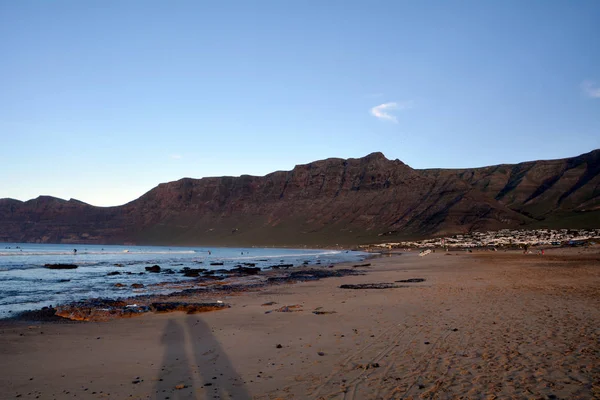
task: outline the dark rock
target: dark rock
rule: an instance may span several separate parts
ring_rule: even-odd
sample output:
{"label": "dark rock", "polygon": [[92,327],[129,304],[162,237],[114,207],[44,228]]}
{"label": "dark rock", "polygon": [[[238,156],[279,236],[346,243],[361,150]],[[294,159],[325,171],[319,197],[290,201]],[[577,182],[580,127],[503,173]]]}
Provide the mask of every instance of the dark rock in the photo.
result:
{"label": "dark rock", "polygon": [[62,264],[58,263],[60,264],[45,264],[44,267],[50,269],[56,270],[63,269],[74,269],[78,268],[78,266],[73,264]]}
{"label": "dark rock", "polygon": [[323,352],[318,352],[317,354],[320,356],[324,356],[326,354]]}
{"label": "dark rock", "polygon": [[238,266],[240,267],[232,268],[231,272],[242,275],[255,275],[257,274],[262,270],[258,267],[248,267]]}
{"label": "dark rock", "polygon": [[149,272],[155,273],[159,273],[161,271],[161,267],[157,265],[154,265],[150,267],[145,267],[145,270]]}
{"label": "dark rock", "polygon": [[426,280],[422,278],[409,278],[411,279],[398,280],[394,282],[403,283],[416,283],[423,282]]}
{"label": "dark rock", "polygon": [[44,307],[38,310],[33,310],[21,312],[15,316],[10,319],[15,320],[28,321],[45,322],[69,322],[68,319],[61,317],[56,315],[56,308],[50,307]]}
{"label": "dark rock", "polygon": [[369,263],[365,263],[367,264],[361,264],[353,265],[353,268],[366,267],[368,267],[372,265]]}
{"label": "dark rock", "polygon": [[135,284],[131,284],[131,288],[136,288],[136,289],[140,288],[144,288],[145,287],[144,284],[138,283],[133,283]]}
{"label": "dark rock", "polygon": [[225,269],[218,269],[213,271],[215,275],[216,274],[223,275],[227,275],[229,272],[229,270]]}
{"label": "dark rock", "polygon": [[213,266],[221,266],[225,264],[222,262],[211,262],[210,265]]}
{"label": "dark rock", "polygon": [[187,267],[182,270],[184,276],[189,277],[198,277],[200,273],[203,273],[207,271],[206,269],[200,268],[196,269],[192,269],[188,267]]}
{"label": "dark rock", "polygon": [[107,272],[107,276],[114,276],[122,274],[118,271],[113,271],[108,273]]}
{"label": "dark rock", "polygon": [[294,267],[294,265],[292,264],[280,264],[276,265],[272,265],[267,268],[275,269],[279,269],[281,268],[286,269]]}
{"label": "dark rock", "polygon": [[182,311],[188,314],[195,314],[195,313],[212,311],[225,309],[231,307],[227,304],[221,303],[195,303],[173,302],[156,302],[151,304],[151,310],[157,313],[161,313],[177,311]]}
{"label": "dark rock", "polygon": [[341,277],[351,275],[363,275],[363,272],[349,269],[332,270],[310,269],[308,270],[294,271],[287,276],[281,277],[270,277],[266,280],[270,283],[286,283],[298,281],[312,281],[332,277]]}
{"label": "dark rock", "polygon": [[381,289],[400,288],[405,287],[407,286],[396,285],[392,283],[369,283],[367,284],[345,284],[340,286],[340,288],[345,289]]}
{"label": "dark rock", "polygon": [[302,311],[302,305],[296,304],[297,305],[292,305],[280,307],[280,308],[275,310],[275,311],[280,312],[298,312]]}
{"label": "dark rock", "polygon": [[114,287],[124,287],[127,286],[121,283],[116,283],[115,282]]}
{"label": "dark rock", "polygon": [[281,349],[283,346],[280,344],[278,344],[277,343],[276,348]]}

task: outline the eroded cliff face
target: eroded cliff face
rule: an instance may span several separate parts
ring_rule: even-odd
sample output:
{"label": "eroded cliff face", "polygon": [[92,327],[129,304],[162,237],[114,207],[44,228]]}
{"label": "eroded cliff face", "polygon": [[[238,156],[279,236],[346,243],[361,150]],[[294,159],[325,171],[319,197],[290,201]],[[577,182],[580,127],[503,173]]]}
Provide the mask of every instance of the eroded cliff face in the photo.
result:
{"label": "eroded cliff face", "polygon": [[586,204],[598,208],[598,151],[572,159],[547,161],[465,170],[415,170],[397,160],[388,160],[380,152],[358,159],[328,159],[297,166],[291,171],[278,171],[262,177],[249,176],[194,179],[188,178],[159,185],[138,199],[123,206],[106,208],[95,207],[73,200],[67,201],[45,197],[25,202],[8,199],[0,200],[0,240],[7,241],[166,244],[243,245],[313,245],[352,244],[380,240],[491,229],[514,228],[538,221],[540,217],[528,211],[535,200],[540,204],[558,203],[560,212],[575,212]]}
{"label": "eroded cliff face", "polygon": [[[480,168],[453,170],[422,170],[425,175],[437,178],[443,176],[454,175],[485,194],[510,208],[538,221],[553,220],[574,215],[582,215],[586,212],[600,211],[600,150],[593,151],[573,158],[554,160],[526,162],[513,165],[500,165]],[[590,213],[590,222],[600,222],[596,213]]]}

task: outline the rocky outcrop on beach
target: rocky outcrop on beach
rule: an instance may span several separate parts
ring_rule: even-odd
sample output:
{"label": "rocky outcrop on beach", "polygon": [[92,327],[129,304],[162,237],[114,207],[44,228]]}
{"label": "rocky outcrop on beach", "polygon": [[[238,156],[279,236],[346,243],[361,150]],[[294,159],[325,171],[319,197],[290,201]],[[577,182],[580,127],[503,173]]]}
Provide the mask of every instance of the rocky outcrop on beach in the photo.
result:
{"label": "rocky outcrop on beach", "polygon": [[0,198],[0,241],[11,242],[72,243],[112,243],[201,245],[320,245],[353,244],[394,239],[531,227],[575,228],[600,226],[600,149],[574,158],[457,170],[416,170],[398,160],[389,160],[379,152],[357,159],[328,159],[297,166],[292,171],[278,171],[262,177],[251,176],[187,179],[161,184],[136,200],[118,207],[96,207],[74,200],[67,201],[44,196],[25,202]]}
{"label": "rocky outcrop on beach", "polygon": [[220,310],[231,307],[227,304],[221,303],[199,303],[177,302],[158,302],[147,305],[129,304],[131,303],[124,300],[96,299],[90,299],[88,300],[66,304],[56,307],[54,315],[68,320],[94,322],[106,321],[118,318],[127,318],[141,315],[148,312],[161,313],[174,312],[178,311],[190,314]]}

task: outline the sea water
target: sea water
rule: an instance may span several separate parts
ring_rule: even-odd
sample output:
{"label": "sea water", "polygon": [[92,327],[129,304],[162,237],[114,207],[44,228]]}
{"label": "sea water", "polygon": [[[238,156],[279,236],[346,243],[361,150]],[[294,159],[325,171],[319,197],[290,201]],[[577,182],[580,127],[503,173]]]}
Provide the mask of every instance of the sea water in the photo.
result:
{"label": "sea water", "polygon": [[[98,297],[110,299],[149,294],[166,294],[177,290],[172,286],[160,284],[195,280],[182,276],[182,268],[229,269],[244,263],[253,263],[262,269],[281,264],[306,265],[324,265],[350,261],[355,262],[361,261],[369,254],[355,251],[265,248],[219,248],[142,246],[0,243],[0,319],[12,316],[17,312]],[[77,269],[52,270],[44,267],[44,264],[77,264]],[[159,265],[162,270],[171,269],[174,273],[148,273],[144,267]],[[144,284],[143,290],[130,288],[133,283]],[[119,275],[110,276],[106,275],[117,270]],[[223,263],[223,265],[209,265],[212,263]],[[117,282],[124,286],[116,287]]]}

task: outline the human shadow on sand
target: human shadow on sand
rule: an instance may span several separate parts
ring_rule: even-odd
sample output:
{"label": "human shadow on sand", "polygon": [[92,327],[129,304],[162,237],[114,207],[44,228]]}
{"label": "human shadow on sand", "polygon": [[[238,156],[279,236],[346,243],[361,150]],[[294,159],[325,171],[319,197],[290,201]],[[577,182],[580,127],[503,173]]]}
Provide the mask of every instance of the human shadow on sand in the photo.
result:
{"label": "human shadow on sand", "polygon": [[161,340],[161,344],[164,348],[164,352],[162,364],[155,386],[155,399],[160,400],[171,399],[226,399],[247,400],[252,399],[245,387],[243,379],[239,376],[220,344],[213,335],[211,329],[201,317],[191,315],[182,320],[172,319],[167,322]]}

